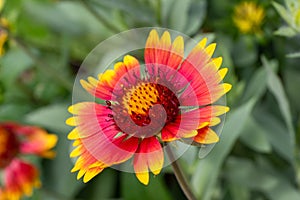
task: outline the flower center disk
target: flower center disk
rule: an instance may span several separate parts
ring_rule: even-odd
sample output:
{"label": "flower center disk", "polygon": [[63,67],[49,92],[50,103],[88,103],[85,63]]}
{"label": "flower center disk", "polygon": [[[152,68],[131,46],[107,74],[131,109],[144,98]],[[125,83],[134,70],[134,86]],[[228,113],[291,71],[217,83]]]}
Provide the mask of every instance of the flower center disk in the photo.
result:
{"label": "flower center disk", "polygon": [[173,122],[176,118],[179,113],[179,102],[175,94],[167,87],[160,84],[153,83],[141,82],[136,85],[129,88],[123,88],[124,92],[122,96],[117,98],[118,104],[113,106],[114,116],[114,120],[121,130],[132,136],[139,137],[143,138],[152,136],[157,135],[165,124]]}

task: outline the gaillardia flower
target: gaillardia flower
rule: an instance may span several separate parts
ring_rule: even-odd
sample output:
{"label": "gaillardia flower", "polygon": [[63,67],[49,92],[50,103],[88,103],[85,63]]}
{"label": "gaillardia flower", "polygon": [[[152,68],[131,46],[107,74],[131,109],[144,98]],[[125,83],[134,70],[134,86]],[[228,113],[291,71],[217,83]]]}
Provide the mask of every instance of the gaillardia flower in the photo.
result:
{"label": "gaillardia flower", "polygon": [[39,173],[36,167],[22,158],[22,156],[29,155],[35,155],[47,158],[51,158],[55,156],[55,153],[51,150],[56,144],[57,140],[57,136],[53,134],[48,134],[45,130],[32,126],[23,126],[13,123],[0,123],[0,169],[3,174],[0,187],[0,200],[19,200],[23,195],[30,196],[34,187],[40,187]]}
{"label": "gaillardia flower", "polygon": [[251,33],[256,33],[256,34],[261,32],[261,26],[263,22],[264,16],[265,18],[265,13],[263,8],[257,5],[253,2],[249,2],[245,1],[247,2],[242,2],[235,7],[234,10],[233,21],[240,32],[244,34]]}
{"label": "gaillardia flower", "polygon": [[117,62],[112,69],[107,70],[99,75],[97,79],[89,76],[87,80],[80,80],[83,88],[96,97],[106,101],[105,105],[94,102],[80,102],[69,107],[69,112],[75,115],[65,121],[68,125],[76,127],[69,133],[68,138],[74,141],[75,149],[71,152],[71,157],[78,157],[72,172],[79,171],[77,178],[83,177],[84,182],[88,181],[107,167],[122,163],[132,158],[134,172],[141,183],[147,185],[149,181],[149,170],[155,175],[160,173],[164,163],[164,149],[162,145],[172,141],[181,140],[203,144],[216,143],[220,139],[211,127],[220,123],[220,116],[229,110],[227,106],[217,105],[212,105],[231,89],[231,85],[222,81],[227,72],[227,68],[220,69],[222,58],[211,58],[216,46],[215,44],[206,45],[207,39],[202,39],[184,60],[184,44],[183,37],[179,36],[172,43],[170,33],[166,30],[160,38],[156,30],[152,30],[146,42],[143,65],[137,59],[129,55],[124,56],[123,62]]}

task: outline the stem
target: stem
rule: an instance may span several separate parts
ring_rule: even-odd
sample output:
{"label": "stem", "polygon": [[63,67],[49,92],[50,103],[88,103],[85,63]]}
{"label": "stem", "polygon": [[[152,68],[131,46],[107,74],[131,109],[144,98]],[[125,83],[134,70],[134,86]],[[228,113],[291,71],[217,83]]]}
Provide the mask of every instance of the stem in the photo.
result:
{"label": "stem", "polygon": [[111,23],[104,17],[97,12],[95,10],[86,0],[81,0],[81,1],[87,10],[89,10],[91,14],[93,14],[100,22],[101,23],[107,27],[107,28],[116,33],[123,31],[118,28],[118,27]]}
{"label": "stem", "polygon": [[174,162],[172,162],[172,165],[174,173],[179,184],[186,197],[190,200],[196,200],[196,198],[191,189],[185,176],[183,171],[178,162],[178,160],[175,160],[174,155],[172,151],[172,150],[168,144],[166,147],[166,152],[170,160],[170,161],[174,160]]}

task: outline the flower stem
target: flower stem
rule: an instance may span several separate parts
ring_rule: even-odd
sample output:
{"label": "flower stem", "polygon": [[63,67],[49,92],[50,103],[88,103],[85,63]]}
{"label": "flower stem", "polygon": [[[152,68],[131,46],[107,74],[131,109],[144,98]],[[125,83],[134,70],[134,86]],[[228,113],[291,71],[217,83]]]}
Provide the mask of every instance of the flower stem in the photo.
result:
{"label": "flower stem", "polygon": [[186,197],[190,200],[196,200],[196,198],[190,187],[182,169],[180,166],[181,165],[177,162],[179,161],[175,159],[172,150],[169,145],[166,145],[166,152],[171,162],[172,161],[174,160],[174,162],[172,162],[172,165],[174,173],[179,184]]}

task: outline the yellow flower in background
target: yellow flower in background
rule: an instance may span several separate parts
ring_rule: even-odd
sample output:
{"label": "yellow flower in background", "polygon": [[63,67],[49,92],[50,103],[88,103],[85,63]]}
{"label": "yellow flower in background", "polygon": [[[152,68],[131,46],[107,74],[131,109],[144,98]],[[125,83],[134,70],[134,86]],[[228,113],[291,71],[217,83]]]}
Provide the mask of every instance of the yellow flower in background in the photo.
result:
{"label": "yellow flower in background", "polygon": [[0,0],[0,12],[1,12],[4,6],[5,2],[5,0]]}
{"label": "yellow flower in background", "polygon": [[7,33],[1,30],[0,31],[0,55],[1,57],[4,53],[4,48],[3,48],[5,43],[7,40]]}
{"label": "yellow flower in background", "polygon": [[239,4],[234,8],[234,12],[233,19],[234,23],[241,33],[245,34],[250,33],[258,33],[261,31],[261,27],[263,20],[265,16],[265,12],[263,8],[255,3],[256,2],[243,2]]}
{"label": "yellow flower in background", "polygon": [[[0,56],[2,56],[3,55],[5,51],[4,49],[4,45],[8,38],[8,36],[7,31],[3,29],[3,27],[6,28],[8,27],[8,21],[4,18],[0,18],[0,28],[1,26],[0,31]],[[1,2],[2,4],[1,0],[0,1],[0,11],[1,9]]]}

